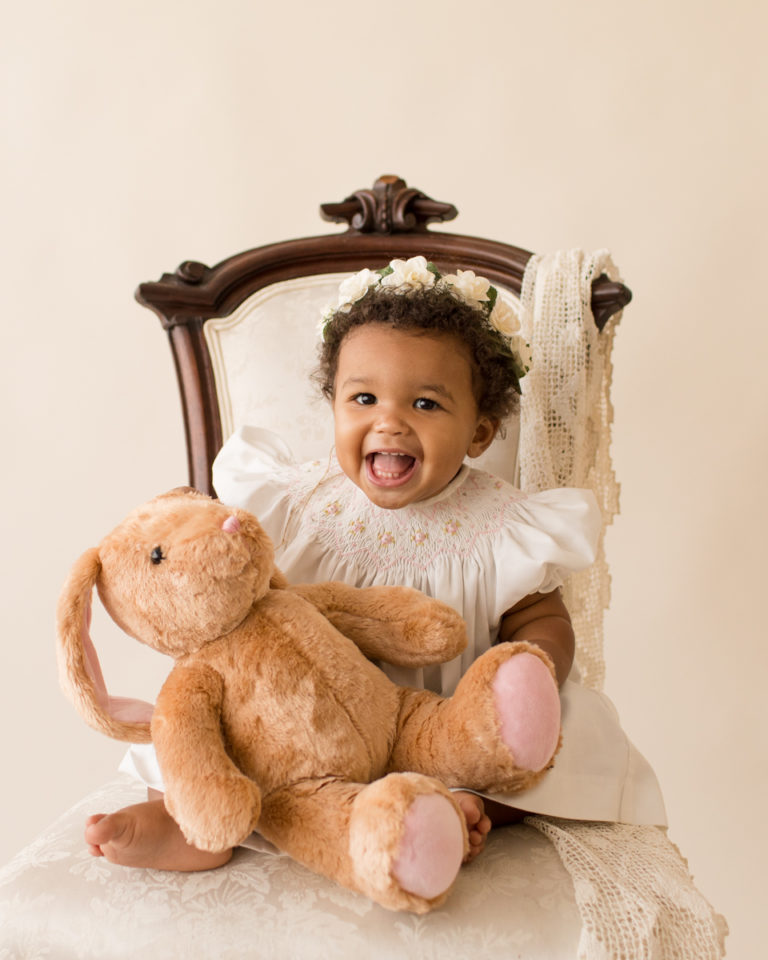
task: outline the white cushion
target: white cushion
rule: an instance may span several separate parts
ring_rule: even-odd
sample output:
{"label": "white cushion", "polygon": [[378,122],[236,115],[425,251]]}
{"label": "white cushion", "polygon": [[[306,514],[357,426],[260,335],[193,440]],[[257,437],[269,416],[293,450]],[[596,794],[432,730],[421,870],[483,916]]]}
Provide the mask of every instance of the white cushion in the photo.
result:
{"label": "white cushion", "polygon": [[87,813],[109,811],[142,799],[142,788],[127,778],[119,778],[77,804],[0,872],[0,957],[98,960],[139,956],[155,960],[191,958],[267,958],[321,960],[341,958],[426,958],[520,958],[524,960],[574,960],[582,927],[570,878],[551,843],[533,827],[519,825],[493,831],[485,854],[463,869],[447,904],[425,916],[391,912],[314,874],[288,858],[239,848],[228,865],[217,870],[188,874],[119,867],[89,855],[81,835]]}

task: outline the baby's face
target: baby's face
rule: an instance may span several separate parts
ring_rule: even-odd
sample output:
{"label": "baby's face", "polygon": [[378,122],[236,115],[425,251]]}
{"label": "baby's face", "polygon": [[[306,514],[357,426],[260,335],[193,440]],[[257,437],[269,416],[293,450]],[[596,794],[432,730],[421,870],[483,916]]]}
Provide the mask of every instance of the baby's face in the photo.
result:
{"label": "baby's face", "polygon": [[490,444],[496,429],[492,421],[479,414],[472,387],[470,360],[464,347],[452,337],[418,335],[395,331],[385,326],[373,325],[354,329],[345,339],[340,350],[333,403],[336,453],[343,471],[377,506],[393,509],[430,498],[441,491],[456,475],[466,455],[477,456]]}

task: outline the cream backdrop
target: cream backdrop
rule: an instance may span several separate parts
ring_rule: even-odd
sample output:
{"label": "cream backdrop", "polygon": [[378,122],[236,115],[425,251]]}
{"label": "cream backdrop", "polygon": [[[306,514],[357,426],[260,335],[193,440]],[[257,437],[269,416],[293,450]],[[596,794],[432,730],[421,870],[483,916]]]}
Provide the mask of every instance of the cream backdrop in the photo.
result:
{"label": "cream backdrop", "polygon": [[[730,957],[758,957],[766,888],[765,638],[766,308],[761,276],[766,260],[766,7],[751,0],[634,3],[558,0],[491,2],[329,0],[326,4],[237,2],[34,0],[5,11],[3,35],[2,206],[3,634],[0,658],[4,797],[0,857],[4,861],[71,802],[112,775],[123,748],[88,730],[58,692],[53,653],[53,604],[70,563],[138,501],[186,480],[180,413],[170,353],[156,318],[133,302],[133,287],[191,257],[212,263],[247,246],[325,231],[315,209],[391,171],[462,212],[454,228],[538,249],[610,247],[636,297],[617,335],[614,457],[622,486],[622,514],[609,536],[615,595],[608,623],[608,688],[636,742],[655,765],[665,790],[674,839],[683,850],[703,891],[731,920]],[[96,627],[115,692],[152,696],[166,667],[100,622]]]}

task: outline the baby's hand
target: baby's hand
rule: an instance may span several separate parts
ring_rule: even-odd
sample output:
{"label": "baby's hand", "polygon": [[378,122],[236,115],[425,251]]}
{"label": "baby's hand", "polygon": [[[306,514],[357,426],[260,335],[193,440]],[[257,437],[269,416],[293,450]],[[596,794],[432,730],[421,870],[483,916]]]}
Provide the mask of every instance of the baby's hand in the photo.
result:
{"label": "baby's hand", "polygon": [[473,793],[461,791],[454,791],[453,795],[459,806],[465,818],[469,837],[469,851],[464,860],[465,864],[473,861],[482,851],[486,844],[487,836],[491,828],[491,821],[485,813],[483,801],[481,797]]}

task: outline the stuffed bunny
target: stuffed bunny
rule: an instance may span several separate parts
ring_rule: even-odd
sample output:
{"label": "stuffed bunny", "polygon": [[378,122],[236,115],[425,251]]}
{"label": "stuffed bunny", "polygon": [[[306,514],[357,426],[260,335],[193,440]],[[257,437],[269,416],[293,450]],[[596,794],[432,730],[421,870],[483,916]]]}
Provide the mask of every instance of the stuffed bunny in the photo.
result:
{"label": "stuffed bunny", "polygon": [[[454,610],[407,587],[352,588],[338,582],[289,586],[274,564],[273,545],[254,516],[187,489],[178,489],[142,505],[74,565],[58,606],[58,653],[63,686],[86,721],[114,738],[136,742],[154,741],[165,784],[165,805],[191,844],[212,852],[238,845],[254,829],[298,861],[385,906],[422,913],[445,901],[467,849],[467,826],[447,786],[512,791],[533,785],[551,763],[560,737],[559,699],[551,664],[541,651],[526,644],[499,644],[474,662],[451,698],[394,685],[370,659],[413,667],[441,662],[459,655],[466,642],[464,623]],[[94,584],[108,613],[126,633],[176,660],[154,706],[108,696],[89,633],[91,595]]]}

